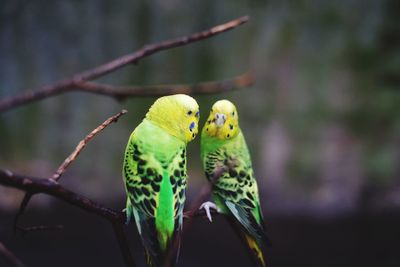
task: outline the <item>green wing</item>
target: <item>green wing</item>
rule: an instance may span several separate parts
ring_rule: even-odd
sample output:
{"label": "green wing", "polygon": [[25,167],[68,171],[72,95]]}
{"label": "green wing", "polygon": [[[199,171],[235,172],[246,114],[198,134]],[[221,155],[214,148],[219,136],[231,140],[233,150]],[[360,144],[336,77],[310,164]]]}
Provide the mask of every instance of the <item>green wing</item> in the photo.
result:
{"label": "green wing", "polygon": [[226,169],[215,183],[213,191],[213,196],[218,207],[224,212],[230,214],[235,217],[245,230],[259,242],[269,243],[265,233],[265,228],[263,222],[258,193],[258,187],[254,176],[248,151],[243,139],[241,134],[234,139],[227,141],[216,149],[208,151],[203,154],[204,167],[206,175],[209,180],[215,179],[214,174],[221,168]]}
{"label": "green wing", "polygon": [[135,219],[138,230],[148,254],[153,255],[157,255],[161,253],[159,243],[158,245],[157,232],[155,226],[155,220],[158,203],[157,204],[158,198],[157,197],[160,191],[161,183],[163,177],[156,167],[158,164],[148,162],[149,155],[144,154],[140,142],[135,138],[135,134],[133,134],[128,143],[125,154],[123,169],[123,176],[125,180],[126,191],[128,196],[126,209],[129,221],[132,213],[134,214]]}
{"label": "green wing", "polygon": [[179,142],[173,137],[158,128],[148,123],[143,123],[132,133],[126,149],[123,168],[123,174],[128,198],[127,201],[127,214],[129,220],[130,214],[134,215],[137,227],[147,252],[149,261],[156,265],[162,264],[165,257],[165,253],[174,238],[179,234],[182,227],[182,216],[185,199],[186,177],[186,156],[185,145],[183,142]]}
{"label": "green wing", "polygon": [[125,156],[125,162],[123,172],[125,180],[126,189],[129,199],[135,208],[143,214],[149,217],[156,217],[156,209],[158,205],[157,200],[157,196],[160,191],[161,182],[163,177],[159,170],[160,168],[159,163],[149,161],[149,155],[144,155],[139,143],[133,138],[128,144]]}

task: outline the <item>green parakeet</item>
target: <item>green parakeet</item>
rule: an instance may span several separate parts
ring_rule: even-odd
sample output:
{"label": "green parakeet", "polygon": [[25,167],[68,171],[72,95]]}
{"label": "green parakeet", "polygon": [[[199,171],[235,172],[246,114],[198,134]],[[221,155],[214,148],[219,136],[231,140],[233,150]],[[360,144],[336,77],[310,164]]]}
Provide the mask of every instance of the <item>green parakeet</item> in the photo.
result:
{"label": "green parakeet", "polygon": [[207,202],[202,205],[206,210],[208,216],[211,222],[209,209],[213,208],[222,213],[228,215],[233,226],[238,230],[254,257],[258,266],[265,266],[265,260],[261,248],[262,244],[269,245],[269,241],[265,233],[265,227],[261,210],[257,183],[253,172],[251,160],[247,146],[243,135],[239,127],[238,116],[236,108],[233,103],[227,100],[220,100],[215,103],[212,108],[201,134],[201,157],[206,176],[214,185],[212,195],[215,203]]}
{"label": "green parakeet", "polygon": [[183,221],[183,210],[185,199],[185,190],[187,182],[186,161],[186,149],[187,143],[194,139],[198,131],[199,107],[196,101],[190,96],[179,94],[159,98],[151,107],[143,120],[131,134],[126,149],[123,164],[123,176],[127,195],[126,210],[128,222],[133,215],[146,252],[147,266],[160,266],[170,259],[171,267],[175,265],[179,249],[171,256],[169,250],[177,237],[179,240]]}

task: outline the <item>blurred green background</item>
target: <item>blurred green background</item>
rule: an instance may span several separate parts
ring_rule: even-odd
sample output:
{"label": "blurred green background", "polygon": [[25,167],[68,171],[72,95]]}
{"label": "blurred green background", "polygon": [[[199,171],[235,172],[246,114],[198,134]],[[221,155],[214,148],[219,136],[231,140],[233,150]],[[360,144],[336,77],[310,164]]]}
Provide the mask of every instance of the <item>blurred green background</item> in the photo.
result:
{"label": "blurred green background", "polygon": [[[400,245],[392,231],[399,222],[400,186],[400,2],[395,0],[375,1],[208,1],[120,1],[86,0],[53,1],[33,0],[2,0],[0,4],[0,98],[21,93],[27,89],[51,83],[140,48],[144,45],[196,32],[246,14],[250,16],[250,23],[211,39],[159,53],[100,79],[101,82],[122,85],[148,85],[174,83],[189,83],[230,78],[249,70],[254,71],[256,81],[253,87],[222,94],[195,97],[201,106],[201,126],[212,104],[223,97],[237,104],[242,129],[247,139],[259,184],[262,203],[274,244],[271,254],[272,266],[285,266],[294,263],[300,266],[349,266],[361,262],[366,265],[399,266],[400,256],[390,250]],[[117,209],[124,207],[124,192],[121,174],[122,156],[129,134],[142,119],[155,98],[133,98],[120,103],[110,98],[76,92],[51,98],[0,114],[0,167],[35,176],[49,177],[83,137],[108,117],[125,108],[130,112],[108,128],[92,141],[61,180],[65,186]],[[23,248],[10,234],[10,221],[20,202],[22,193],[0,186],[0,238],[6,239],[28,262],[40,262],[40,267],[53,265],[27,253],[29,246]],[[189,145],[189,175],[188,202],[192,200],[205,181],[199,161],[199,137]],[[34,210],[50,214],[66,207],[49,197],[34,197],[30,206],[32,222],[46,224],[50,216],[40,217]],[[205,258],[203,262],[183,249],[184,266],[211,266]],[[305,254],[296,254],[299,243],[304,244],[302,233],[316,242],[309,241],[314,261]],[[351,252],[353,246],[364,253],[364,246],[373,251],[370,258],[359,261],[358,252]],[[61,234],[34,235],[38,241],[48,237],[52,243]],[[327,244],[335,248],[344,244],[348,244],[338,252],[326,246],[326,254],[316,252]],[[383,244],[382,254],[365,244],[366,240],[372,244]],[[327,233],[333,236],[319,241],[312,239],[313,234],[323,235]],[[314,222],[323,225],[319,232],[311,230]],[[344,235],[343,239],[333,240],[335,231]],[[365,231],[358,236],[354,231],[364,227]],[[122,265],[118,250],[114,248],[118,262]],[[57,221],[62,223],[66,215],[62,213]],[[245,262],[236,261],[237,266],[244,266]],[[364,234],[373,238],[364,240]]]}

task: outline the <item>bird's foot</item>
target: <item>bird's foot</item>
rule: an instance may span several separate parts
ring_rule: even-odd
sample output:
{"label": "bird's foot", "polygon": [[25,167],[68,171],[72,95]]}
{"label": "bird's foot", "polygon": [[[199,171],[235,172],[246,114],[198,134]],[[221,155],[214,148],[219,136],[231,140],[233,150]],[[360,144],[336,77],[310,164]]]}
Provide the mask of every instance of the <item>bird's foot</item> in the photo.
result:
{"label": "bird's foot", "polygon": [[200,206],[199,210],[203,209],[203,207],[205,211],[208,218],[210,222],[212,222],[212,218],[210,209],[214,209],[215,211],[220,212],[220,211],[216,205],[215,203],[208,201],[206,202],[205,202]]}
{"label": "bird's foot", "polygon": [[127,208],[126,208],[121,211],[124,213],[125,213],[126,217],[125,225],[129,225],[131,218],[132,215],[130,210]]}

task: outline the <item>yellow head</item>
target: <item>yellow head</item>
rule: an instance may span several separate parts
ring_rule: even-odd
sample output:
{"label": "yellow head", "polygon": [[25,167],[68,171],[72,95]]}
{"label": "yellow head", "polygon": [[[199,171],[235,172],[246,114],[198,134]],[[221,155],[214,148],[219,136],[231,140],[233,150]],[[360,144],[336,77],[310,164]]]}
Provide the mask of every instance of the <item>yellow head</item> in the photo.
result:
{"label": "yellow head", "polygon": [[185,142],[188,142],[194,139],[198,132],[199,107],[195,99],[187,95],[181,94],[177,94],[175,95],[165,96],[156,100],[146,115],[146,118],[162,128],[172,135]]}
{"label": "yellow head", "polygon": [[238,116],[236,108],[233,103],[227,100],[218,100],[213,106],[210,112],[210,114],[204,127],[202,133],[215,138],[223,140],[230,139],[234,137],[238,134],[239,130],[238,120]]}

